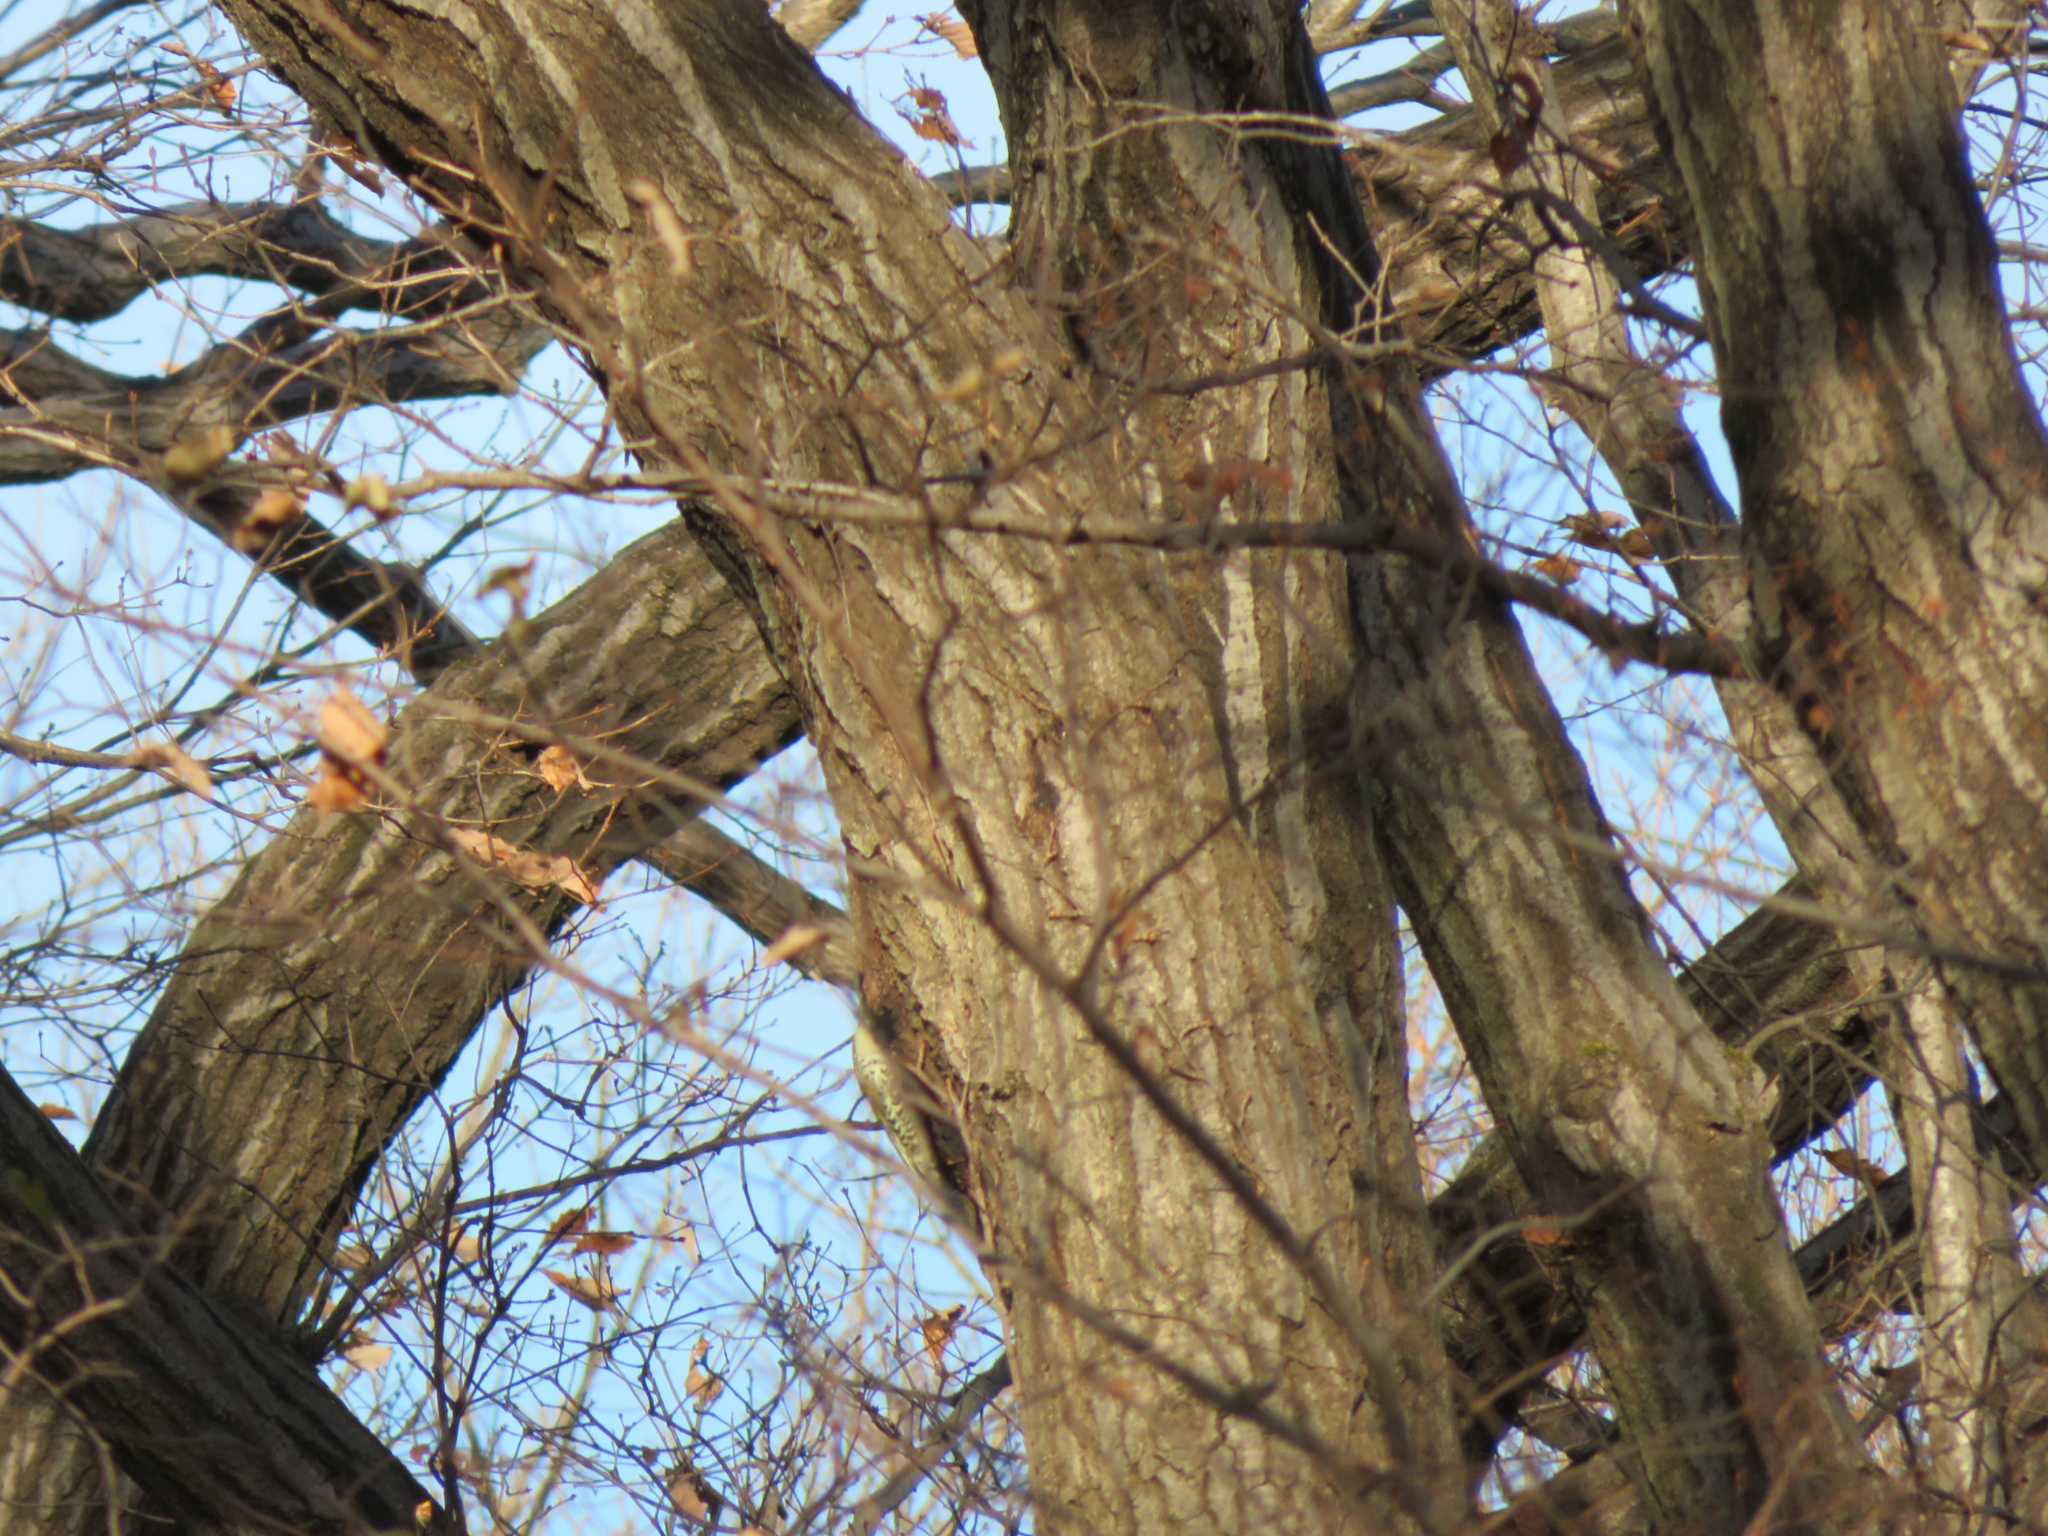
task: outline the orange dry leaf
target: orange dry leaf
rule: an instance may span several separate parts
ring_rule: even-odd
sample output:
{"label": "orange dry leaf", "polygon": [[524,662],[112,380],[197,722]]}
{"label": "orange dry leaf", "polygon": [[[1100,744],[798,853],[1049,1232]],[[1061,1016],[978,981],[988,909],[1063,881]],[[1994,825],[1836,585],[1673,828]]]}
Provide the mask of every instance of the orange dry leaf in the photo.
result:
{"label": "orange dry leaf", "polygon": [[280,531],[297,523],[305,514],[305,501],[296,491],[279,486],[266,489],[257,498],[233,529],[230,541],[238,551],[251,556],[259,555],[269,548]]}
{"label": "orange dry leaf", "polygon": [[315,809],[327,813],[348,813],[360,809],[366,802],[366,794],[356,779],[330,766],[313,785],[307,796],[307,803]]}
{"label": "orange dry leaf", "polygon": [[572,1249],[572,1254],[589,1252],[605,1256],[616,1254],[631,1248],[638,1240],[634,1234],[608,1231],[591,1231],[582,1236]]}
{"label": "orange dry leaf", "polygon": [[588,1230],[593,1211],[590,1205],[570,1209],[557,1218],[549,1227],[543,1239],[543,1250],[569,1236],[580,1235]]}
{"label": "orange dry leaf", "polygon": [[347,687],[340,687],[326,700],[317,719],[316,739],[323,751],[349,764],[371,765],[381,762],[391,731]]}
{"label": "orange dry leaf", "polygon": [[1563,555],[1549,555],[1535,561],[1533,568],[1542,575],[1562,585],[1569,585],[1575,582],[1583,572],[1583,568],[1575,561]]}
{"label": "orange dry leaf", "polygon": [[172,741],[146,742],[129,754],[127,761],[137,768],[158,771],[182,787],[204,798],[213,798],[215,786],[206,768]]}
{"label": "orange dry leaf", "polygon": [[1183,481],[1191,490],[1206,491],[1220,497],[1228,497],[1248,485],[1280,493],[1293,489],[1294,478],[1287,468],[1248,459],[1196,463],[1183,474]]}
{"label": "orange dry leaf", "polygon": [[601,1268],[588,1277],[549,1269],[541,1271],[545,1277],[572,1299],[590,1310],[600,1313],[615,1310],[618,1304],[618,1293],[608,1273]]}
{"label": "orange dry leaf", "polygon": [[39,1111],[45,1118],[52,1120],[74,1120],[78,1118],[75,1112],[64,1106],[51,1103],[44,1103],[37,1106]]}
{"label": "orange dry leaf", "polygon": [[581,762],[566,748],[557,744],[546,747],[536,762],[536,768],[542,780],[559,793],[573,786],[588,791],[595,788],[585,774]]}
{"label": "orange dry leaf", "polygon": [[916,18],[927,30],[951,44],[961,60],[971,60],[977,57],[977,47],[972,31],[962,19],[952,13],[934,13]]}
{"label": "orange dry leaf", "polygon": [[194,55],[188,47],[174,41],[161,44],[164,51],[189,60],[199,74],[206,93],[223,114],[232,116],[236,98],[236,86],[215,65]]}
{"label": "orange dry leaf", "polygon": [[723,1388],[723,1378],[703,1364],[710,1348],[708,1338],[700,1337],[693,1349],[691,1366],[686,1376],[685,1390],[698,1404],[701,1409],[708,1409],[721,1393]]}
{"label": "orange dry leaf", "polygon": [[465,828],[450,828],[447,835],[451,842],[481,863],[501,868],[510,878],[530,889],[557,888],[580,902],[594,906],[600,901],[597,885],[590,875],[567,856],[543,854],[519,849],[494,835]]}
{"label": "orange dry leaf", "polygon": [[784,932],[760,957],[760,965],[765,968],[779,964],[807,951],[823,941],[826,935],[823,929],[810,924],[795,924]]}
{"label": "orange dry leaf", "polygon": [[964,1305],[956,1305],[945,1311],[925,1316],[920,1325],[926,1350],[936,1366],[943,1366],[944,1352],[956,1333],[958,1324],[964,1311]]}
{"label": "orange dry leaf", "polygon": [[670,1474],[666,1486],[672,1503],[680,1515],[693,1522],[710,1524],[715,1523],[722,1508],[722,1501],[707,1480],[692,1466],[683,1462]]}
{"label": "orange dry leaf", "polygon": [[928,87],[916,87],[909,92],[909,99],[917,111],[904,114],[916,136],[955,148],[964,147],[965,143],[950,115],[946,99],[942,92]]}
{"label": "orange dry leaf", "polygon": [[315,736],[323,754],[323,773],[309,792],[308,803],[324,812],[351,812],[365,805],[369,784],[366,769],[382,761],[391,732],[346,686],[336,690],[324,703],[316,722]]}

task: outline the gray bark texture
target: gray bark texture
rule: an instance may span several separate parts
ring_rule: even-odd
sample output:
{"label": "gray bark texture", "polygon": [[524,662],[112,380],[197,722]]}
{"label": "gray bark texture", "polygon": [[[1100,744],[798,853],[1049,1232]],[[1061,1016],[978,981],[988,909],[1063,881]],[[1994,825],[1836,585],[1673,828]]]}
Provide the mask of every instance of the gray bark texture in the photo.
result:
{"label": "gray bark texture", "polygon": [[[678,520],[488,650],[447,638],[352,817],[303,812],[197,927],[78,1163],[17,1094],[0,1099],[8,1178],[0,1190],[0,1497],[24,1532],[409,1528],[423,1495],[304,1368],[304,1341],[335,1298],[335,1242],[383,1149],[579,905],[479,847],[567,861],[592,881],[633,857],[692,881],[767,939],[797,921],[830,935],[803,964],[859,991],[877,1029],[929,1090],[1004,1320],[1041,1531],[1458,1531],[1478,1526],[1472,1483],[1508,1427],[1543,1434],[1550,1365],[1590,1341],[1616,1412],[1517,1528],[1835,1532],[1909,1526],[1928,1507],[2031,1506],[2033,1305],[2010,1254],[2007,1203],[2048,1148],[2043,803],[2048,449],[2013,356],[1958,131],[1949,7],[1638,4],[1558,39],[1498,3],[1434,8],[1475,108],[1408,141],[1339,148],[1301,9],[1282,0],[964,0],[1006,121],[1010,239],[979,245],[754,0],[223,0],[267,65],[526,286],[453,351],[378,350],[391,395],[456,393],[517,370],[548,325],[576,341],[646,472],[689,487]],[[1553,355],[1544,386],[1611,467],[1694,632],[1717,638],[1732,733],[1799,868],[1784,896],[1675,976],[1500,587],[1459,577],[1476,535],[1419,393],[1448,363],[1543,327]],[[684,831],[697,808],[803,731],[818,748],[854,877],[844,917]],[[1932,1492],[1878,1468],[1821,1353],[1858,1315],[1840,1294],[1870,1276],[1929,1316]],[[1927,1099],[1902,1111],[1913,1170],[1795,1254],[1768,1173],[1850,1105],[1883,1055]],[[1498,1128],[1449,1190],[1426,1202],[1410,1117],[1397,903],[1409,918]],[[1739,521],[1628,337],[1622,298],[1689,255],[1696,264],[1741,482]],[[144,477],[205,407],[239,431],[333,404],[310,338],[282,333],[224,388],[168,380],[119,452]],[[67,405],[0,473],[31,480],[104,453],[112,381],[54,364]],[[55,313],[118,300],[111,230],[0,272]],[[232,1361],[204,1411],[262,1458],[220,1465],[175,1436],[176,1374],[210,1350]],[[307,287],[332,294],[395,259],[305,221],[268,237],[323,254]],[[160,231],[186,264],[243,270],[249,225]],[[364,588],[327,611],[390,608],[384,639],[428,632],[426,597]],[[1109,517],[1216,530],[1216,549],[1085,536]],[[574,750],[597,785],[552,790],[534,764],[551,743]],[[2004,1090],[1993,1118],[1967,1094],[1962,1029]],[[1332,37],[1358,8],[1314,8]]]}

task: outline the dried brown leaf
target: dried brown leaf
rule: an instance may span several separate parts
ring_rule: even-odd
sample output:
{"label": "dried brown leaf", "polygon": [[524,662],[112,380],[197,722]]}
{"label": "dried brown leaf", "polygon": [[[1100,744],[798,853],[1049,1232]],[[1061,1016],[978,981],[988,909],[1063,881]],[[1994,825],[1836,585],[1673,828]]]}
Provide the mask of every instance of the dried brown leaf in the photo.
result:
{"label": "dried brown leaf", "polygon": [[693,1522],[708,1524],[715,1523],[724,1503],[707,1480],[693,1467],[685,1463],[675,1468],[669,1476],[666,1486],[671,1502],[680,1515]]}
{"label": "dried brown leaf", "polygon": [[327,813],[349,813],[361,809],[366,803],[366,796],[359,782],[352,776],[331,765],[314,783],[307,796],[307,803],[315,809]]}
{"label": "dried brown leaf", "polygon": [[259,555],[270,548],[279,531],[294,525],[305,515],[305,502],[301,495],[288,487],[272,486],[261,492],[233,529],[231,541],[237,550],[247,555]]}
{"label": "dried brown leaf", "polygon": [[174,481],[190,481],[203,478],[224,462],[240,442],[240,435],[234,427],[223,422],[195,430],[177,439],[165,450],[162,462],[166,475]]}
{"label": "dried brown leaf", "polygon": [[348,1363],[360,1370],[372,1375],[380,1373],[393,1357],[393,1350],[390,1346],[365,1340],[343,1349],[342,1356]]}
{"label": "dried brown leaf", "polygon": [[549,1227],[543,1239],[543,1249],[550,1247],[567,1237],[579,1235],[588,1231],[594,1208],[587,1205],[572,1208],[557,1217]]}
{"label": "dried brown leaf", "polygon": [[917,111],[905,114],[913,131],[918,137],[956,148],[967,146],[951,117],[943,92],[927,87],[917,87],[908,94]]}
{"label": "dried brown leaf", "polygon": [[760,965],[765,968],[780,964],[815,947],[827,937],[824,929],[808,924],[795,924],[785,931],[760,957]]}
{"label": "dried brown leaf", "polygon": [[956,1334],[959,1322],[964,1312],[964,1305],[955,1305],[947,1310],[929,1315],[922,1319],[920,1325],[925,1347],[935,1366],[943,1367],[945,1350]]}
{"label": "dried brown leaf", "polygon": [[601,1268],[589,1276],[548,1269],[541,1271],[545,1277],[572,1299],[588,1309],[600,1313],[615,1310],[618,1305],[618,1293],[608,1273]]}
{"label": "dried brown leaf", "polygon": [[390,730],[345,686],[336,690],[322,705],[316,728],[316,739],[323,751],[344,763],[366,765],[380,763],[390,738]]}
{"label": "dried brown leaf", "polygon": [[692,1363],[686,1375],[685,1390],[697,1403],[700,1410],[708,1409],[722,1393],[724,1385],[723,1378],[703,1363],[709,1351],[709,1340],[700,1336],[692,1353]]}
{"label": "dried brown leaf", "polygon": [[447,834],[451,842],[481,863],[498,867],[511,879],[531,889],[557,888],[585,905],[598,905],[599,897],[597,884],[590,874],[567,856],[545,854],[521,849],[492,834],[466,828],[450,828]]}
{"label": "dried brown leaf", "polygon": [[561,793],[573,786],[588,792],[595,787],[585,774],[581,762],[565,747],[555,743],[544,749],[536,763],[536,768],[541,778],[554,790]]}
{"label": "dried brown leaf", "polygon": [[952,45],[961,60],[971,60],[977,57],[977,46],[971,28],[954,13],[932,13],[917,18],[926,29]]}

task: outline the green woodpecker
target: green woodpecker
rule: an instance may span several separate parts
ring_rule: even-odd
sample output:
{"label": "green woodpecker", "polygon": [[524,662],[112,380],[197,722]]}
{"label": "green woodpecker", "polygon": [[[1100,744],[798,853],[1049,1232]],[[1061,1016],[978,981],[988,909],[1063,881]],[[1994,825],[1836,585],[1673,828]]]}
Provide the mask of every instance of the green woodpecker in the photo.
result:
{"label": "green woodpecker", "polygon": [[852,1058],[856,1079],[866,1100],[887,1133],[900,1159],[913,1175],[928,1199],[941,1203],[950,1215],[959,1212],[960,1198],[947,1183],[921,1105],[929,1101],[928,1092],[877,1035],[865,1010],[858,1010],[852,1041]]}

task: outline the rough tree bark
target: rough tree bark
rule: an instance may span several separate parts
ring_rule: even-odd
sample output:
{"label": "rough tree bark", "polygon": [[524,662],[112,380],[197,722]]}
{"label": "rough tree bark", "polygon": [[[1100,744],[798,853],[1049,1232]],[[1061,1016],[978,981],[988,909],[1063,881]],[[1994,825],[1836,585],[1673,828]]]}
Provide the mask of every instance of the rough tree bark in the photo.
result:
{"label": "rough tree bark", "polygon": [[[235,20],[306,98],[450,215],[503,242],[589,356],[643,460],[708,488],[685,515],[737,595],[713,592],[675,529],[538,630],[426,696],[393,761],[395,809],[353,848],[289,834],[200,932],[88,1152],[187,1244],[186,1270],[273,1319],[297,1319],[368,1163],[509,979],[540,959],[565,900],[506,887],[447,845],[448,817],[546,852],[615,861],[671,827],[548,799],[526,775],[517,721],[554,734],[592,700],[642,732],[612,749],[662,765],[667,798],[737,775],[802,721],[816,739],[858,873],[853,915],[867,1001],[944,1095],[1006,1308],[1045,1528],[1285,1525],[1452,1529],[1464,1516],[1456,1406],[1425,1294],[1437,1272],[1408,1133],[1389,884],[1408,906],[1505,1133],[1505,1155],[1545,1210],[1594,1213],[1562,1265],[1589,1314],[1657,1520],[1848,1526],[1863,1506],[1861,1459],[1820,1369],[1817,1332],[1763,1176],[1770,1149],[1751,1089],[1648,944],[1597,807],[1503,608],[1415,562],[1262,549],[1232,563],[960,532],[970,511],[1056,529],[1129,504],[1160,521],[1386,525],[1456,544],[1467,530],[1402,363],[1360,346],[1375,258],[1330,149],[1239,131],[1233,113],[1317,113],[1322,99],[1292,5],[968,5],[1017,146],[1015,254],[992,263],[749,0],[404,4],[229,0]],[[1704,207],[1702,265],[1743,482],[1752,627],[1902,927],[1962,1006],[2034,1145],[2048,1124],[2038,1046],[2038,636],[2040,428],[2011,368],[1933,31],[1863,23],[1829,35],[1668,2],[1640,25],[1679,166]],[[409,999],[343,985],[316,915],[395,882],[475,952],[419,965]],[[220,1097],[263,1071],[265,1089],[341,1127],[280,1172]],[[1810,125],[1773,119],[1824,65],[1856,111],[1846,180]],[[623,654],[615,588],[640,579],[654,638]],[[837,520],[818,483],[862,486],[897,515]],[[1814,168],[1773,181],[1753,135],[1784,130]],[[696,236],[682,276],[648,212],[664,203]],[[711,676],[713,723],[690,718],[675,685]],[[1992,732],[1947,706],[1980,686]],[[716,655],[680,655],[688,608]]]}
{"label": "rough tree bark", "polygon": [[2048,1146],[2048,902],[2039,877],[2048,843],[2040,808],[2047,758],[2048,441],[2012,350],[1989,235],[1967,164],[1937,6],[1902,27],[1892,5],[1851,3],[1823,16],[1794,8],[1643,0],[1630,8],[1659,122],[1697,211],[1703,295],[1744,506],[1742,547],[1758,641],[1851,818],[1840,898],[1883,919],[1889,980],[1907,1000],[1895,1078],[1923,1228],[1923,1305],[1931,1322],[1923,1360],[1935,1481],[1965,1505],[2039,1506],[2028,1472],[2042,1322],[2015,1257],[1999,1174],[1977,1158],[1968,1110],[1973,1092],[1952,1020],[1964,1020],[2032,1146]]}
{"label": "rough tree bark", "polygon": [[[289,1235],[273,1223],[264,1239],[262,1211],[287,1194],[305,1210],[344,1210],[393,1117],[371,1115],[338,1073],[323,1101],[305,1100],[310,1118],[333,1126],[337,1144],[354,1142],[361,1157],[307,1160],[289,1138],[263,1138],[221,1108],[232,1103],[217,1086],[241,1074],[236,1053],[223,1051],[187,1058],[186,1094],[216,1106],[190,1158],[151,1156],[156,1204],[174,1208],[189,1190],[189,1162],[238,1156],[252,1171],[246,1183],[215,1192],[214,1225],[185,1235],[181,1250],[231,1301],[265,1314],[281,1304],[277,1287],[267,1282],[282,1254],[294,1275],[309,1275],[310,1254],[291,1260]],[[357,284],[381,282],[416,257],[384,248],[359,249],[321,221],[212,209],[173,213],[142,229],[126,224],[64,235],[56,252],[36,226],[25,226],[5,278],[19,301],[96,314],[108,312],[136,291],[132,256],[140,249],[160,263],[255,274],[282,269],[338,305]],[[1399,260],[1390,268],[1398,303],[1424,303],[1431,331],[1462,347],[1485,349],[1533,323],[1533,307],[1513,296],[1527,287],[1516,275],[1520,252],[1484,239],[1484,204],[1467,190],[1485,150],[1483,135],[1461,134],[1454,122],[1419,134],[1412,149],[1394,140],[1358,158],[1388,227],[1398,232]],[[84,426],[94,421],[89,400],[80,397],[80,369],[39,337],[8,377],[27,400],[22,433],[8,437],[12,473],[30,476],[65,472],[78,463],[150,453],[152,443],[45,432],[50,396]],[[362,914],[374,910],[392,932],[432,935],[446,920],[427,893],[374,880],[379,901],[324,912],[328,943],[306,951],[296,971],[296,988],[315,996],[357,991]],[[1582,128],[1634,166],[1646,166],[1644,115],[1606,62],[1584,82]],[[12,1435],[16,1491],[88,1484],[99,1475],[89,1450],[68,1480],[38,1436]],[[165,439],[189,418],[196,376],[139,386],[158,403],[140,419],[166,422]],[[292,835],[292,856],[268,855],[275,869],[295,881],[300,866],[339,869],[347,862],[307,825]],[[399,639],[356,594],[318,586],[306,594],[341,621],[371,622],[370,637],[382,643]],[[210,487],[199,508],[228,534],[251,493],[231,484]],[[140,1062],[178,1052],[167,1038],[181,1006],[176,988],[136,1056]],[[154,1088],[132,1072],[121,1110],[138,1126],[161,1118]],[[462,1011],[454,1010],[416,1065],[426,1075],[460,1044]],[[1647,227],[1640,182],[1621,185],[1608,221]],[[1437,217],[1452,203],[1467,208],[1483,254],[1477,260],[1444,231],[1458,226]],[[740,697],[749,685],[744,637],[726,625],[727,677]],[[495,385],[519,360],[502,356],[494,372],[457,356],[456,387],[470,377]],[[213,984],[251,988],[234,1007],[255,1006],[259,978],[214,966]],[[228,381],[231,397],[266,398],[275,394],[256,369]],[[126,1186],[146,1188],[143,1167],[125,1167],[103,1155],[98,1166]],[[138,383],[94,376],[83,392],[134,390]],[[125,1143],[118,1116],[103,1125],[98,1143],[109,1148]],[[1474,1333],[1496,1332],[1484,1303],[1474,1305]],[[466,993],[473,1024],[492,988]],[[409,591],[410,612],[432,614],[431,598]],[[678,581],[690,582],[688,557],[677,549],[673,567]],[[69,1514],[89,1527],[97,1519],[84,1499]],[[347,555],[339,546],[322,546],[323,562]],[[335,357],[332,348],[316,343],[307,358]],[[288,989],[275,993],[280,1011],[294,1006]],[[772,897],[751,900],[756,913],[776,907]],[[1661,264],[1671,252],[1667,241],[1650,252]],[[124,1139],[147,1151],[149,1137],[133,1133]],[[300,564],[280,560],[284,574],[297,575]],[[508,951],[500,957],[512,968],[523,960]],[[422,812],[434,808],[431,795],[416,800]],[[417,668],[424,658],[416,645],[408,656]],[[218,399],[199,402],[218,416]],[[227,1219],[237,1208],[254,1221]]]}

